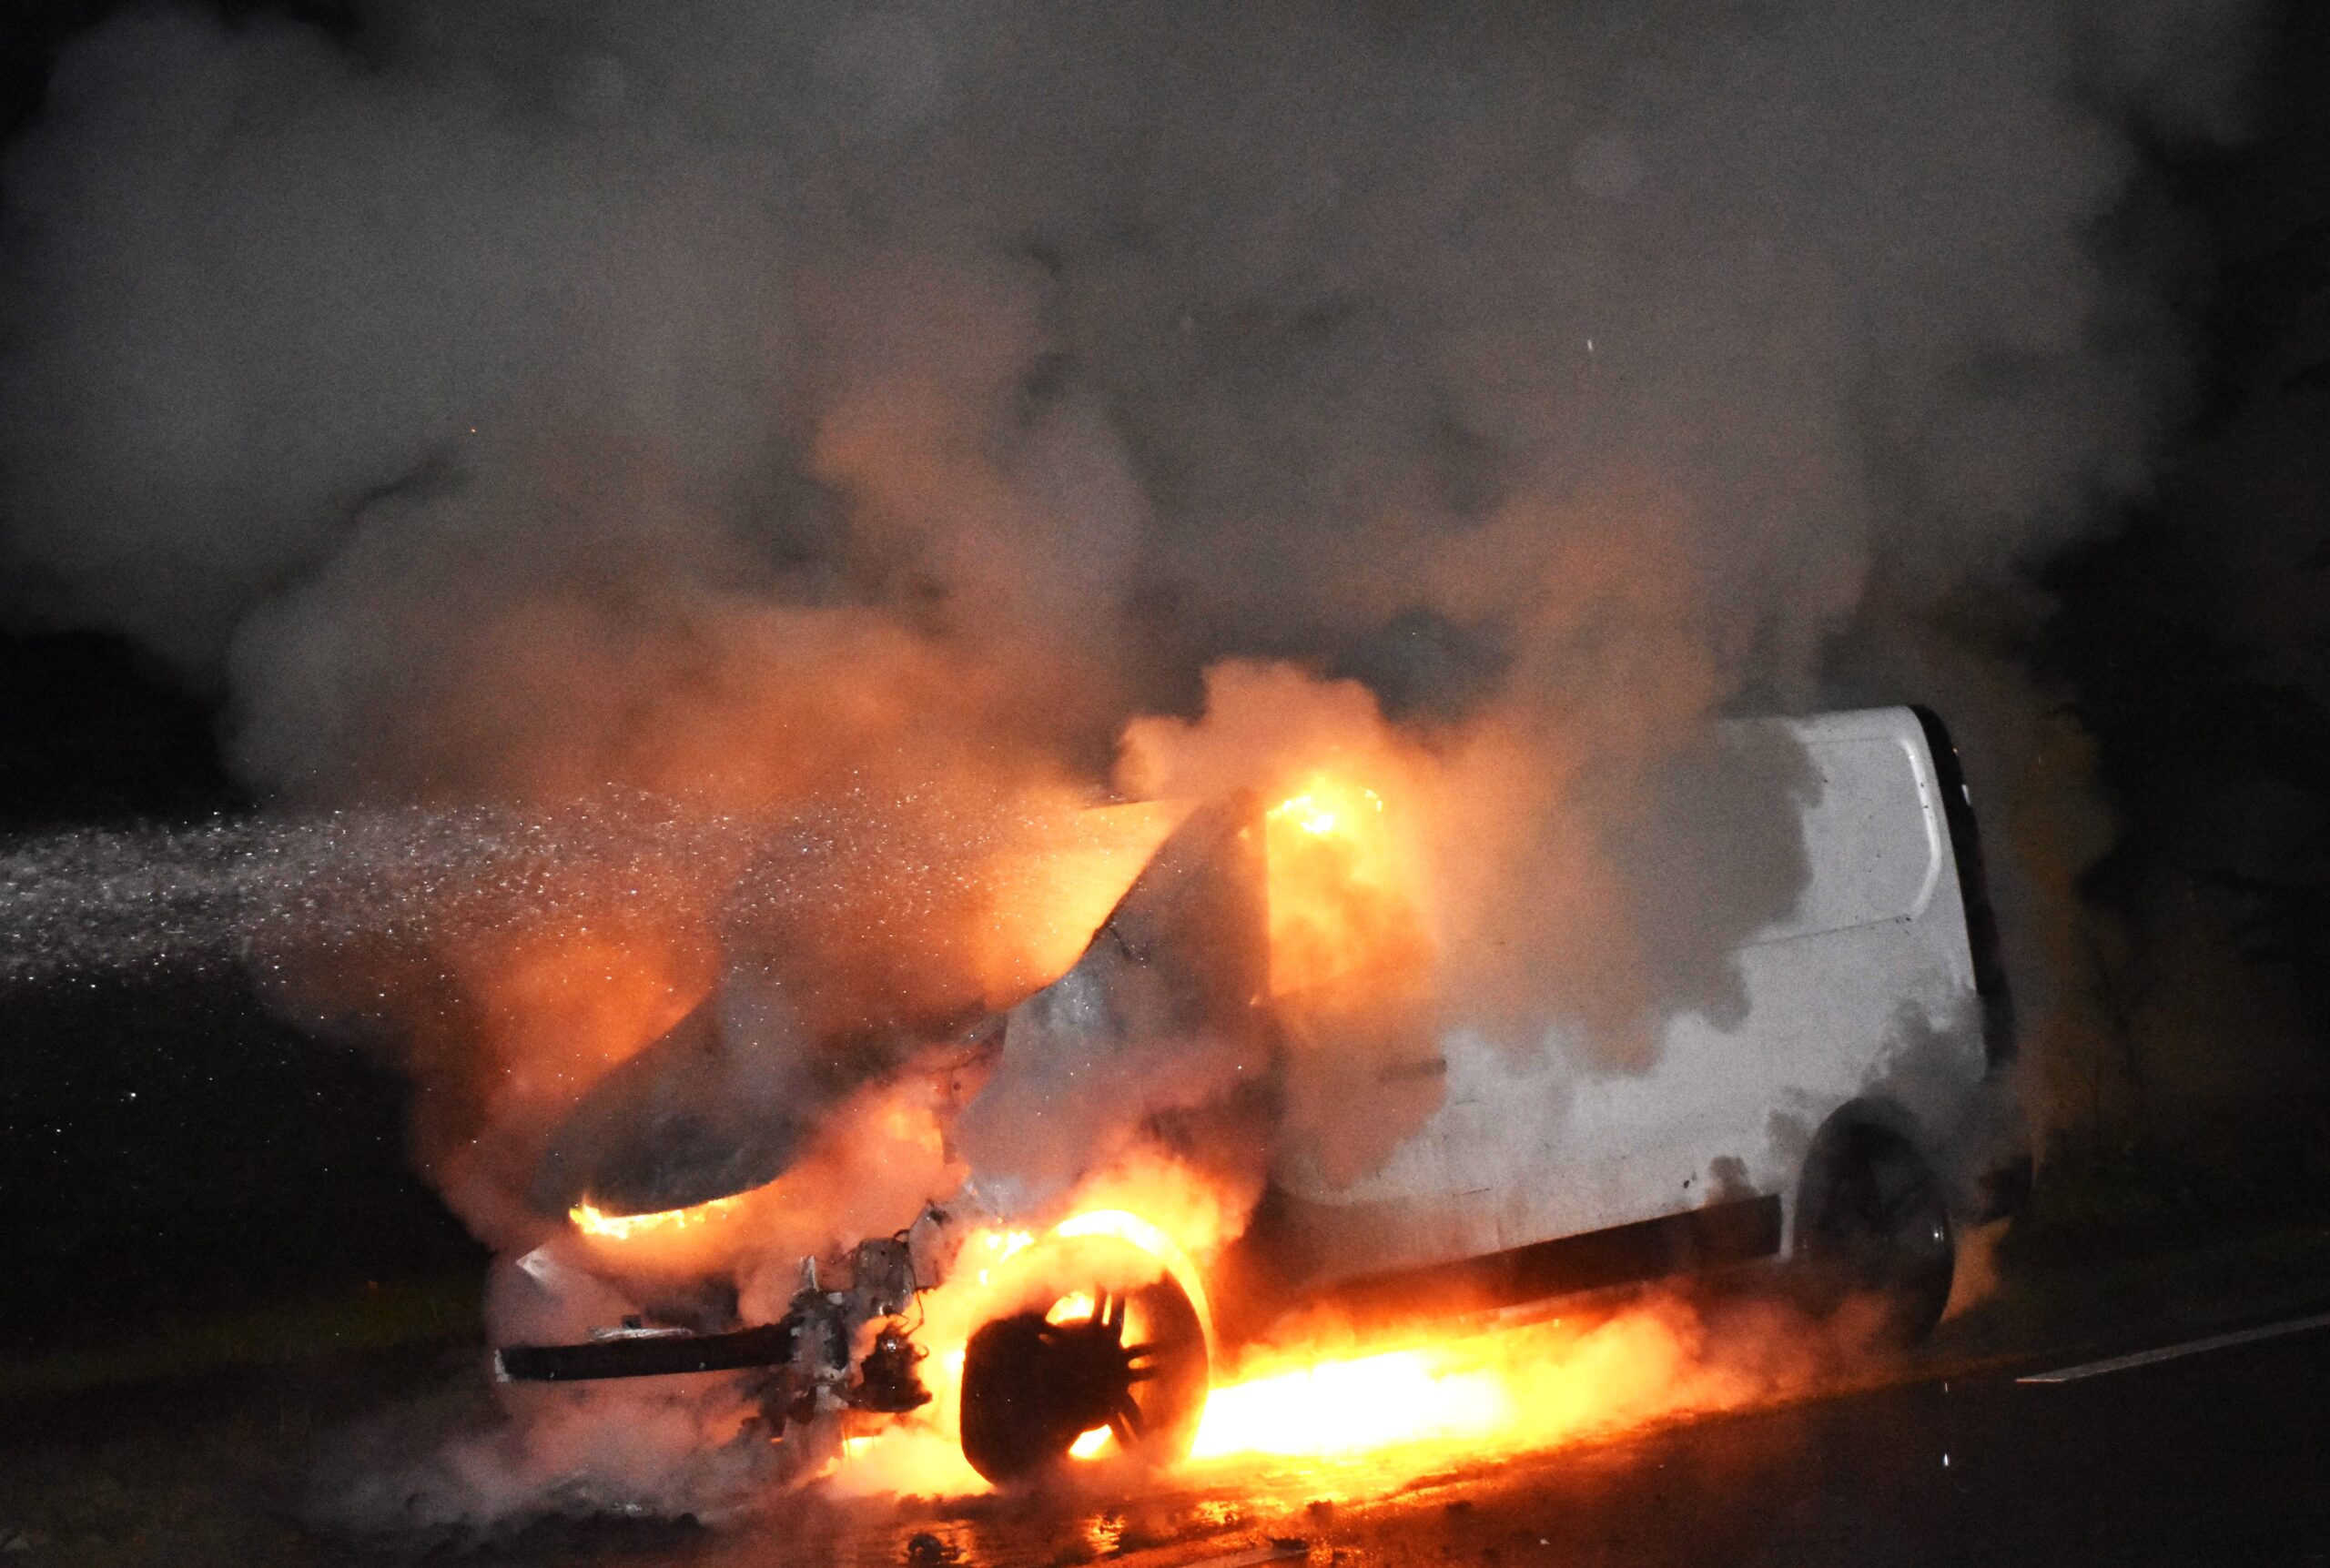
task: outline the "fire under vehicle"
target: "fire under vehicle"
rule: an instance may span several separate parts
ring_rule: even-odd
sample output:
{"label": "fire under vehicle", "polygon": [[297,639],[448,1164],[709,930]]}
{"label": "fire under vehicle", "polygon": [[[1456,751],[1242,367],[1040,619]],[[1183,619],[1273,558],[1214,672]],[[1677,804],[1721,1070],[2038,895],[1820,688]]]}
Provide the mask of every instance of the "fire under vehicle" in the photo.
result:
{"label": "fire under vehicle", "polygon": [[[1106,1431],[1119,1451],[1161,1462],[1185,1452],[1222,1354],[1293,1307],[1326,1304],[1349,1315],[1490,1309],[1777,1258],[1803,1265],[1798,1274],[1880,1297],[1905,1334],[1930,1329],[1950,1291],[1957,1226],[2000,1202],[1992,1177],[1960,1157],[1977,1121],[1997,1116],[2013,1027],[1968,794],[1942,726],[1922,710],[1890,708],[1762,723],[1799,746],[1818,781],[1800,816],[1807,874],[1788,916],[1768,923],[1732,954],[1748,1005],[1736,1016],[1674,1015],[1639,1071],[1583,1073],[1554,1025],[1525,1050],[1442,1017],[1427,1055],[1391,1057],[1380,1071],[1420,1079],[1428,1107],[1383,1157],[1340,1168],[1298,1139],[1281,1147],[1244,1236],[1200,1270],[1151,1219],[1124,1212],[1084,1213],[1048,1229],[978,1184],[932,1203],[908,1229],[801,1266],[800,1288],[778,1320],[752,1325],[625,1321],[581,1344],[505,1346],[496,1357],[503,1379],[542,1382],[729,1371],[756,1379],[772,1425],[916,1411],[931,1401],[919,1371],[917,1300],[975,1270],[987,1285],[961,1350],[957,1435],[969,1464],[998,1484],[1038,1478]],[[1261,962],[1265,870],[1257,803],[1231,800],[1197,809],[1166,839],[1067,975],[1001,1015],[956,1022],[942,1071],[1072,1038],[1079,1071],[1104,1076],[1138,1038],[1201,1030],[1241,1040],[1261,1063],[1286,1043]]]}

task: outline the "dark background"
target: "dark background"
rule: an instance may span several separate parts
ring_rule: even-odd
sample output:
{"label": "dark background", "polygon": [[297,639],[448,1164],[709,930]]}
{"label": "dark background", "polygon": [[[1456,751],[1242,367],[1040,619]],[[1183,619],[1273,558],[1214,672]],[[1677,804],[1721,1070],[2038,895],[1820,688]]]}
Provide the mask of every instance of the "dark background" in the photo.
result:
{"label": "dark background", "polygon": [[[2151,190],[2195,216],[2182,303],[2200,350],[2194,394],[2155,496],[2040,572],[2051,605],[2022,654],[2094,741],[2097,782],[2117,814],[2115,845],[2083,887],[2098,911],[2156,911],[2183,889],[2258,979],[2297,998],[2304,1050],[2330,1066],[2330,706],[2311,673],[2327,650],[2304,607],[2330,605],[2330,492],[2309,469],[2330,440],[2330,6],[2295,3],[2274,9],[2254,139],[2230,154],[2156,159]],[[406,1165],[402,1087],[392,1072],[351,1047],[309,1039],[269,1014],[239,975],[221,970],[0,988],[0,1336],[45,1342],[284,1290],[474,1268],[481,1256]],[[0,839],[92,824],[173,824],[258,807],[220,763],[218,701],[112,635],[25,623],[0,626]],[[14,135],[37,115],[46,69],[60,42],[117,8],[103,0],[18,0],[0,15],[0,135]],[[2140,1136],[2158,1112],[2132,1055],[2112,1137]],[[2224,828],[2255,797],[2274,802],[2269,854]],[[2141,976],[2156,913],[2131,923],[2136,946],[2114,960]],[[337,6],[236,5],[224,11],[288,10],[329,23]],[[2251,1085],[2259,1105],[2280,1097],[2292,1085]]]}
{"label": "dark background", "polygon": [[[313,1041],[268,1012],[242,975],[218,971],[0,988],[0,1347],[18,1349],[97,1340],[218,1306],[239,1306],[286,1290],[326,1290],[481,1265],[484,1256],[410,1168],[404,1149],[405,1087],[389,1068],[352,1048]],[[0,839],[86,824],[177,824],[256,806],[222,766],[216,693],[190,689],[157,661],[114,633],[0,626]],[[24,0],[0,15],[0,137],[11,137],[37,116],[49,66],[65,40],[123,7],[112,0]],[[224,5],[228,15],[274,8],[329,23],[338,6]]]}
{"label": "dark background", "polygon": [[[0,988],[0,1351],[100,1339],[274,1296],[480,1270],[484,1259],[405,1158],[405,1087],[389,1067],[355,1047],[309,1038],[267,1010],[243,975],[223,967],[207,972],[102,976]],[[254,805],[222,772],[214,735],[216,705],[116,637],[82,632],[0,634],[0,833],[11,836],[92,823],[178,823]]]}
{"label": "dark background", "polygon": [[[392,1070],[356,1048],[310,1039],[267,1010],[243,975],[222,969],[0,987],[0,1351],[101,1339],[187,1315],[301,1292],[481,1269],[484,1256],[410,1168],[404,1145],[405,1086]],[[218,694],[188,687],[162,663],[114,633],[0,624],[0,841],[88,824],[182,824],[259,804],[229,778],[219,757]],[[38,116],[46,74],[62,42],[123,7],[110,0],[19,0],[0,13],[0,137],[11,137]],[[329,24],[338,6],[222,5],[228,15],[276,9]]]}

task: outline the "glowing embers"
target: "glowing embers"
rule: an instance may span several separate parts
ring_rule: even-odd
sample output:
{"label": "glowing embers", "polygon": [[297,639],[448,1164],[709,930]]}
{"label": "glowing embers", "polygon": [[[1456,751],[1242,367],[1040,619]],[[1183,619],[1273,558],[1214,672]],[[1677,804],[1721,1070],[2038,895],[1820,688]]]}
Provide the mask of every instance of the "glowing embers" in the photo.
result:
{"label": "glowing embers", "polygon": [[585,1235],[620,1240],[644,1234],[674,1233],[706,1224],[738,1209],[748,1194],[738,1194],[681,1209],[634,1215],[609,1215],[586,1200],[569,1210],[569,1219]]}

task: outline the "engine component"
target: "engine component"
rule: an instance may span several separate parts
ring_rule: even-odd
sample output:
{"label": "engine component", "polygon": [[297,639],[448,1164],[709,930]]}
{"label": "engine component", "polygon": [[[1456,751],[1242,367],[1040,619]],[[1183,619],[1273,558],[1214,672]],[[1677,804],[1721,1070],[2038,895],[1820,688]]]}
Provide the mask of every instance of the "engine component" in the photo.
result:
{"label": "engine component", "polygon": [[856,1408],[887,1413],[903,1413],[927,1404],[933,1396],[921,1381],[917,1369],[927,1352],[912,1341],[903,1325],[890,1322],[878,1330],[872,1346],[859,1363],[859,1381],[850,1393],[850,1403]]}

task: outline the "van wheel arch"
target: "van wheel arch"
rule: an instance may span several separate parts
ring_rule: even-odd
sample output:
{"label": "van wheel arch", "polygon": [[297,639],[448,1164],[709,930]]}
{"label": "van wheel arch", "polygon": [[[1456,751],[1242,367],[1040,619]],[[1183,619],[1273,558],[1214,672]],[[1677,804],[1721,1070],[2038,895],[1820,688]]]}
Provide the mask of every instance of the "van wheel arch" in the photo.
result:
{"label": "van wheel arch", "polygon": [[1955,1264],[1955,1222],[1947,1189],[1920,1140],[1913,1118],[1888,1100],[1855,1100],[1830,1116],[1812,1139],[1799,1176],[1793,1227],[1793,1259],[1812,1286],[1817,1305],[1833,1308],[1852,1296],[1872,1297],[1882,1303],[1886,1335],[1905,1342],[1920,1339],[1937,1324],[1949,1299]]}

